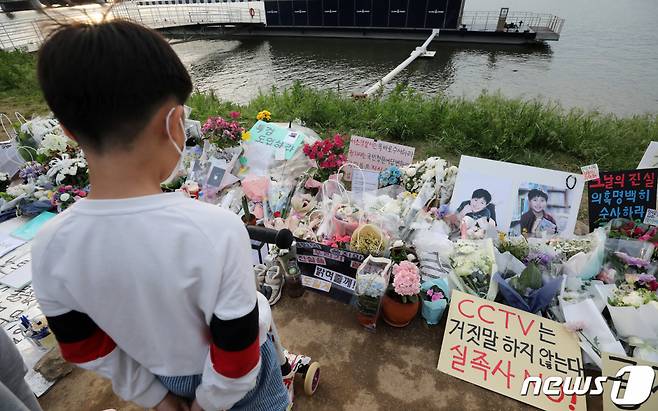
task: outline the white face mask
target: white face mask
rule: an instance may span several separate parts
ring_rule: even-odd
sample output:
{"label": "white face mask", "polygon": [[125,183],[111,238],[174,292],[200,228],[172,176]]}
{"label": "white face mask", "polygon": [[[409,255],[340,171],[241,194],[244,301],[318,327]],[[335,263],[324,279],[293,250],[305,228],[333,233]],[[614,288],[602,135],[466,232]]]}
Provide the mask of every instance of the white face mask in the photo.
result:
{"label": "white face mask", "polygon": [[[168,135],[170,141],[176,150],[179,154],[179,159],[176,165],[169,175],[161,184],[170,184],[178,177],[180,172],[183,167],[184,151],[185,143],[183,143],[183,150],[179,147],[169,131],[170,118],[176,108],[177,107],[173,107],[168,113],[166,119],[166,131]],[[183,122],[179,118],[179,123],[184,137],[185,135],[185,130]]]}

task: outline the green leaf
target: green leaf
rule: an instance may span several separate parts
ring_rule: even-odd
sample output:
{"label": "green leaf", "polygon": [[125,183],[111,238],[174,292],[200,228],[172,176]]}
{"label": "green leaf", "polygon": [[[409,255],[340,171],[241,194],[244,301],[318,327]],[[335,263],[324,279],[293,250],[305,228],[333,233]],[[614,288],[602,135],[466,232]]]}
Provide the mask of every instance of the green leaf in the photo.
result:
{"label": "green leaf", "polygon": [[542,277],[540,271],[535,263],[530,263],[523,271],[520,276],[520,285],[524,288],[539,289],[542,285]]}

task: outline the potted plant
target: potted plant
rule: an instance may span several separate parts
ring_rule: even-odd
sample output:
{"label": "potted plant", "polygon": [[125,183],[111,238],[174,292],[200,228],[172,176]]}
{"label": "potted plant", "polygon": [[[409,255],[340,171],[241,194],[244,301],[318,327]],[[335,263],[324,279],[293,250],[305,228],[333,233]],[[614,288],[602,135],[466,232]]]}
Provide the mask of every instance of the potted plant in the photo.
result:
{"label": "potted plant", "polygon": [[432,279],[424,282],[421,286],[421,294],[423,298],[421,313],[422,317],[426,320],[427,324],[431,325],[435,325],[439,323],[448,304],[449,292],[449,287],[446,281],[442,279]]}
{"label": "potted plant", "polygon": [[403,327],[409,324],[416,315],[419,307],[420,276],[418,267],[409,261],[403,261],[399,264],[393,266],[393,282],[382,300],[382,307],[384,319],[389,325],[396,327]]}

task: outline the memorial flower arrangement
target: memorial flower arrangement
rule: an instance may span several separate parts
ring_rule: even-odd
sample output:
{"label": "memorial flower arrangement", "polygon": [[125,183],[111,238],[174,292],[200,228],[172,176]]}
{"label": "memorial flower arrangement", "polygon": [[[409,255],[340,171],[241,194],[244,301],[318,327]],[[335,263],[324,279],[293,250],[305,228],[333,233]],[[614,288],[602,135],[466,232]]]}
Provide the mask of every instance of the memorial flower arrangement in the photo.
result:
{"label": "memorial flower arrangement", "polygon": [[449,287],[446,281],[442,279],[433,279],[422,282],[421,286],[421,294],[423,298],[421,313],[422,316],[429,325],[435,325],[439,323],[448,304],[449,293]]}
{"label": "memorial flower arrangement", "polygon": [[635,239],[652,243],[654,246],[654,253],[653,258],[658,259],[658,227],[643,224],[639,224],[631,220],[621,218],[619,219],[615,219],[610,222],[609,234],[609,238],[628,239]]}
{"label": "memorial flower arrangement", "polygon": [[258,113],[257,114],[256,119],[260,121],[264,121],[268,122],[271,121],[271,116],[272,118],[271,112],[270,112],[266,110],[263,110]]}
{"label": "memorial flower arrangement", "polygon": [[357,252],[368,255],[381,255],[385,250],[387,245],[387,241],[384,233],[379,228],[372,224],[364,224],[355,229],[351,237],[350,249]]}
{"label": "memorial flower arrangement", "polygon": [[494,299],[497,290],[491,288],[491,279],[493,274],[496,270],[496,264],[493,249],[493,243],[491,239],[483,240],[458,240],[451,258],[451,262],[453,269],[452,275],[452,280],[464,291],[482,298]]}
{"label": "memorial flower arrangement", "polygon": [[74,187],[70,185],[60,186],[53,194],[51,200],[52,205],[57,208],[58,212],[61,212],[80,199],[86,197],[88,193],[84,190]]}
{"label": "memorial flower arrangement", "polygon": [[303,152],[310,160],[314,160],[318,166],[318,170],[314,173],[314,179],[321,181],[327,181],[331,175],[337,174],[339,168],[346,162],[345,149],[345,141],[340,134],[336,134],[331,138],[320,141],[316,141],[313,145],[305,144],[303,148]]}
{"label": "memorial flower arrangement", "polygon": [[67,154],[62,154],[60,158],[56,158],[50,161],[48,167],[47,176],[53,180],[55,185],[71,185],[81,188],[85,187],[89,184],[87,166],[86,160],[82,157],[71,157]]}
{"label": "memorial flower arrangement", "polygon": [[349,245],[351,240],[351,236],[347,235],[335,235],[322,241],[322,244],[332,247],[332,248],[347,249]]}
{"label": "memorial flower arrangement", "polygon": [[232,147],[239,145],[242,140],[242,136],[245,131],[238,121],[234,119],[230,121],[218,116],[208,118],[201,128],[201,131],[204,139],[208,140],[220,149]]}
{"label": "memorial flower arrangement", "polygon": [[390,260],[368,256],[361,265],[357,271],[356,276],[356,297],[357,319],[361,325],[369,329],[375,329],[380,307],[381,300],[387,289],[391,264]]}

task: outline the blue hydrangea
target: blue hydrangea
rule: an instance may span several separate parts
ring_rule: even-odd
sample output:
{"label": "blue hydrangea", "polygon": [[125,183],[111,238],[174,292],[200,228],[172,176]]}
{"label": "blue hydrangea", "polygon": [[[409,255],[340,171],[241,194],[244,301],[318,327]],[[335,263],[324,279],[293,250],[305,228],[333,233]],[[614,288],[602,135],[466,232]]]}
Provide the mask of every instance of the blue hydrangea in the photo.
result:
{"label": "blue hydrangea", "polygon": [[392,185],[399,184],[401,175],[401,171],[395,166],[391,166],[381,172],[380,171],[379,180],[379,186],[384,187]]}

